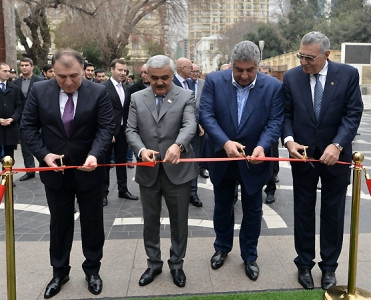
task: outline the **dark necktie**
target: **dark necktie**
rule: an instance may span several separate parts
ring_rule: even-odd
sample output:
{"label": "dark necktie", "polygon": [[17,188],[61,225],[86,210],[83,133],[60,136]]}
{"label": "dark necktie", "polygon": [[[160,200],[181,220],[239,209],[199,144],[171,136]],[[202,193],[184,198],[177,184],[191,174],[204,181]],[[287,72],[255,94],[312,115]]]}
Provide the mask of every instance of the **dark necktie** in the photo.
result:
{"label": "dark necktie", "polygon": [[3,83],[5,82],[1,83],[1,88],[4,93],[6,89],[5,87],[5,83]]}
{"label": "dark necktie", "polygon": [[64,125],[67,136],[71,135],[70,134],[70,130],[72,123],[74,119],[74,105],[73,98],[71,93],[67,93],[68,97],[68,99],[65,106],[62,118],[62,121]]}
{"label": "dark necktie", "polygon": [[159,114],[161,109],[161,105],[162,107],[164,97],[162,96],[158,96],[156,97],[157,99],[156,105],[158,116]]}
{"label": "dark necktie", "polygon": [[314,74],[314,75],[316,79],[316,83],[314,89],[314,110],[317,121],[318,119],[320,114],[321,104],[323,92],[323,88],[321,83],[319,79],[320,75],[321,74]]}

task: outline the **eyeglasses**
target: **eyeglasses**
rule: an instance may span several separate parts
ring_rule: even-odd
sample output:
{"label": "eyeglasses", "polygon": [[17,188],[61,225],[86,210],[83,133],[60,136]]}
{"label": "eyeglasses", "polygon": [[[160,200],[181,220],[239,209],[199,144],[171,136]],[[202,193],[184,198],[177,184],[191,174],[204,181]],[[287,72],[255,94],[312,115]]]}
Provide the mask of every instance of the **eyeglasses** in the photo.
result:
{"label": "eyeglasses", "polygon": [[299,60],[305,59],[308,62],[312,62],[319,56],[314,56],[306,55],[299,53],[296,54],[296,55]]}
{"label": "eyeglasses", "polygon": [[195,73],[200,73],[200,70],[193,70],[190,72]]}

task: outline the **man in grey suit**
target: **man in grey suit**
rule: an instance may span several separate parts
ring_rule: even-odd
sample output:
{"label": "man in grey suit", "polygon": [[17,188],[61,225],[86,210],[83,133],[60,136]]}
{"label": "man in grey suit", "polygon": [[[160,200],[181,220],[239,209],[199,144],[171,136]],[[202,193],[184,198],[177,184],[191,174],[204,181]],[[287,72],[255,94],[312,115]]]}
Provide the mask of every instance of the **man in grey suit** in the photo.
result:
{"label": "man in grey suit", "polygon": [[161,260],[160,241],[160,224],[162,197],[163,195],[169,212],[171,231],[171,239],[170,258],[168,262],[174,284],[180,287],[185,287],[186,277],[182,268],[187,245],[188,227],[188,213],[190,186],[190,181],[197,176],[197,167],[195,163],[179,163],[179,158],[188,158],[195,157],[190,143],[196,131],[196,125],[194,108],[195,102],[193,91],[180,88],[172,83],[174,71],[174,62],[166,56],[158,55],[148,59],[147,66],[151,87],[140,91],[132,95],[126,131],[127,140],[139,161],[151,161],[155,159],[163,160],[154,167],[137,167],[135,179],[139,186],[143,210],[144,226],[143,236],[146,253],[148,257],[148,267],[139,280],[139,285],[143,286],[152,282],[155,276],[162,272],[163,261]]}

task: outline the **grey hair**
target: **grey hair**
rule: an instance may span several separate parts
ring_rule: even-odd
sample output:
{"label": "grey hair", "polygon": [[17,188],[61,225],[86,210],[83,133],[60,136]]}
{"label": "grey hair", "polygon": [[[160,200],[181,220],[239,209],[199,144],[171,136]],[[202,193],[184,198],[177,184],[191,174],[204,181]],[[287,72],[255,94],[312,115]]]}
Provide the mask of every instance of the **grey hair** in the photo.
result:
{"label": "grey hair", "polygon": [[257,45],[254,43],[250,41],[242,41],[237,44],[234,47],[231,54],[231,61],[233,65],[236,61],[251,61],[258,65],[260,61],[260,55],[261,57],[260,51]]}
{"label": "grey hair", "polygon": [[146,64],[146,69],[148,73],[150,67],[155,68],[162,68],[168,66],[170,66],[172,72],[174,73],[175,71],[175,65],[172,59],[164,55],[157,55],[148,59],[147,63]]}
{"label": "grey hair", "polygon": [[326,35],[325,35],[322,33],[317,31],[313,31],[304,35],[301,41],[301,44],[305,45],[314,44],[318,44],[320,45],[320,49],[322,53],[326,52],[326,51],[330,50],[330,42]]}

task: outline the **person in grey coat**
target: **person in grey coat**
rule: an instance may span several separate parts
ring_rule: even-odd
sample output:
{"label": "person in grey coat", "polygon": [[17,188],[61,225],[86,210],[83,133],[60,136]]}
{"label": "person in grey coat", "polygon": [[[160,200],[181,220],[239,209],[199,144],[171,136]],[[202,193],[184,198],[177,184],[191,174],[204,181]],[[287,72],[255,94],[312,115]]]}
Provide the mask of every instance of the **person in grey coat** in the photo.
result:
{"label": "person in grey coat", "polygon": [[170,257],[168,261],[174,284],[180,287],[185,287],[186,277],[183,270],[183,259],[186,253],[188,230],[188,216],[190,181],[198,175],[196,163],[179,163],[179,158],[191,158],[195,156],[190,143],[196,132],[195,110],[195,100],[193,91],[183,89],[172,83],[174,71],[174,62],[166,56],[158,55],[148,59],[147,66],[151,87],[132,94],[126,131],[127,141],[139,161],[150,161],[154,159],[162,160],[164,162],[156,164],[154,168],[141,166],[137,166],[135,179],[140,189],[140,198],[142,202],[144,223],[144,244],[148,260],[148,267],[138,282],[141,287],[153,281],[154,277],[162,272],[163,261],[161,260],[160,241],[160,224],[162,196],[164,196],[169,213],[171,232],[171,240]]}

